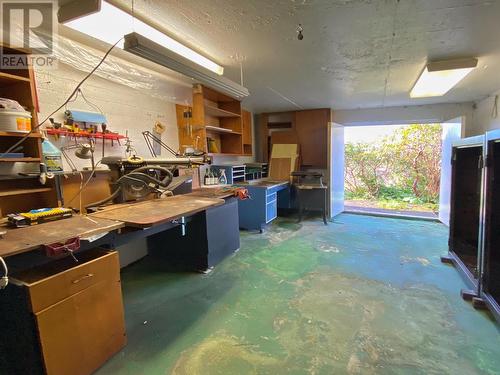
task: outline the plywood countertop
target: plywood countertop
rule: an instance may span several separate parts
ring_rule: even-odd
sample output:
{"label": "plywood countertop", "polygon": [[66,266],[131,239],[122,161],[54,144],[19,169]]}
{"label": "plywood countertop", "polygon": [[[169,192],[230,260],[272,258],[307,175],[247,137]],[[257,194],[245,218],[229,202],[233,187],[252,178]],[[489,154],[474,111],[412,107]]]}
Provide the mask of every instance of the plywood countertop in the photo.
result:
{"label": "plywood countertop", "polygon": [[205,210],[211,207],[222,205],[225,203],[223,199],[210,198],[187,195],[180,195],[171,197],[151,200],[129,204],[123,204],[115,205],[102,211],[89,215],[92,217],[114,220],[123,222],[127,226],[141,228],[145,228],[161,224],[178,219],[184,216],[189,216]]}

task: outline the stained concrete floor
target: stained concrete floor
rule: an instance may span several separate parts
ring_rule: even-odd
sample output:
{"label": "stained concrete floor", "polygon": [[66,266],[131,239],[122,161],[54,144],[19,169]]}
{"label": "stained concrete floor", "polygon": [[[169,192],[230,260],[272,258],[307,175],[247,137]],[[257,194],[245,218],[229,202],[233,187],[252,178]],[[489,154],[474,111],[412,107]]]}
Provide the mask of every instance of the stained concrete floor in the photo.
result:
{"label": "stained concrete floor", "polygon": [[241,250],[218,266],[209,274],[164,274],[146,260],[125,269],[122,275],[128,337],[128,345],[102,368],[97,374],[206,374],[469,374],[500,374],[500,330],[487,313],[478,312],[460,298],[459,291],[464,285],[455,269],[439,262],[447,247],[447,228],[438,223],[344,214],[325,227],[320,221],[308,221],[298,224],[290,219],[278,219],[263,235],[243,232]]}

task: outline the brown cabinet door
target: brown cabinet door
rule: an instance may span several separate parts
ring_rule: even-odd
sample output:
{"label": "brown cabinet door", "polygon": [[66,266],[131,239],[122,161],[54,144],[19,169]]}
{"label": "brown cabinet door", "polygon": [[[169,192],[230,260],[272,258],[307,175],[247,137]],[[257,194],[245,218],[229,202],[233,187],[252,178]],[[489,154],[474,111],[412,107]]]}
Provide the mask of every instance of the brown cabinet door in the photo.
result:
{"label": "brown cabinet door", "polygon": [[[28,286],[32,305],[32,311],[36,313],[45,309],[97,283],[107,280],[114,276],[119,281],[119,262],[117,252],[112,252],[91,261],[83,263],[34,283]],[[102,251],[96,255],[104,253]]]}
{"label": "brown cabinet door", "polygon": [[242,110],[242,114],[243,134],[243,143],[246,144],[251,145],[252,143],[252,118],[251,113],[245,110]]}
{"label": "brown cabinet door", "polygon": [[40,341],[47,375],[87,375],[92,373],[125,345],[126,341],[123,307],[120,281],[107,280],[94,285],[36,314]]}
{"label": "brown cabinet door", "polygon": [[327,152],[328,148],[327,144],[328,140],[328,124],[331,119],[331,109],[317,109],[315,110],[307,110],[295,112],[295,130],[299,139],[302,164],[304,166],[326,169],[328,157]]}
{"label": "brown cabinet door", "polygon": [[252,144],[252,114],[246,110],[242,110],[242,133],[243,153],[246,155],[253,155]]}

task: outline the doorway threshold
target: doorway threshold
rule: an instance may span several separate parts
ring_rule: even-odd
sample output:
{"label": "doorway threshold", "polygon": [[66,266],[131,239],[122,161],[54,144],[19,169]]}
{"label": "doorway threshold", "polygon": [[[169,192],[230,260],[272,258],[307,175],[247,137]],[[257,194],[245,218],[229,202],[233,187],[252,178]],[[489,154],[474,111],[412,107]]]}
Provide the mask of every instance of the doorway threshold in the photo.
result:
{"label": "doorway threshold", "polygon": [[378,208],[353,206],[345,205],[344,210],[345,213],[373,216],[395,218],[402,219],[417,220],[432,221],[439,222],[438,216],[433,212],[415,211],[397,210],[393,210]]}

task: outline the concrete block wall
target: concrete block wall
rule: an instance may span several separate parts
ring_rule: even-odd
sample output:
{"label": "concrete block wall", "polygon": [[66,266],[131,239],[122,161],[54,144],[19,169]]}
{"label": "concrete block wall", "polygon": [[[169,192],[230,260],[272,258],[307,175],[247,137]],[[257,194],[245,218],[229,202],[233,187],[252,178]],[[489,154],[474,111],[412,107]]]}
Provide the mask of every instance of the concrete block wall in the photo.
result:
{"label": "concrete block wall", "polygon": [[475,134],[473,135],[482,134],[489,130],[500,129],[500,118],[498,113],[496,117],[494,112],[495,98],[497,96],[499,97],[498,101],[500,101],[500,89],[484,99],[476,103],[475,108],[473,115],[473,125],[470,130]]}
{"label": "concrete block wall", "polygon": [[[82,88],[83,93],[88,100],[98,106],[107,117],[109,130],[125,134],[127,131],[138,154],[144,156],[150,156],[141,132],[152,129],[157,120],[166,126],[166,130],[162,135],[162,140],[174,149],[178,149],[178,138],[174,103],[155,98],[133,88],[115,83],[97,76],[93,76],[85,82]],[[86,73],[64,64],[60,63],[57,70],[36,70],[36,76],[40,108],[40,120],[42,120],[63,102]],[[117,155],[124,156],[125,149],[123,140],[121,146],[116,144],[112,147],[110,141],[106,141],[105,148],[105,155]],[[67,108],[95,112],[99,111],[88,105],[80,96],[75,102],[68,104]],[[57,140],[51,137],[49,138],[59,148],[71,142],[68,138],[62,137]],[[90,162],[74,158],[72,159],[78,167],[88,167]],[[56,121],[62,122],[64,110],[60,110],[54,117]],[[97,157],[101,157],[101,140],[97,140]]]}

